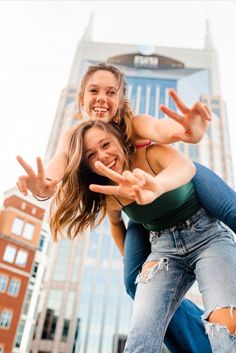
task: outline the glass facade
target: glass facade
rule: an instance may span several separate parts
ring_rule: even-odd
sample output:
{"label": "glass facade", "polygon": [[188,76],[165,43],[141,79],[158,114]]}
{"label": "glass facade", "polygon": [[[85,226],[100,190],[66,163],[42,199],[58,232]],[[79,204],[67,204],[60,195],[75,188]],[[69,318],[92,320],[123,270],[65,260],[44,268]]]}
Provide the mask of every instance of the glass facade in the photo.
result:
{"label": "glass facade", "polygon": [[46,315],[43,328],[42,337],[40,338],[44,339],[53,340],[55,335],[57,325],[58,321],[59,312],[62,304],[62,297],[63,293],[62,290],[51,289],[49,293]]}
{"label": "glass facade", "polygon": [[143,113],[151,115],[157,118],[163,118],[163,113],[159,111],[159,104],[165,104],[174,109],[173,102],[169,102],[169,97],[167,92],[169,88],[177,89],[177,80],[175,79],[156,78],[144,77],[135,77],[127,75],[126,78],[128,85],[127,95],[136,114]]}
{"label": "glass facade", "polygon": [[85,261],[78,308],[78,317],[80,325],[75,352],[79,353],[92,352],[112,352],[112,348],[116,339],[118,339],[118,334],[125,332],[130,320],[130,310],[127,311],[123,318],[124,322],[120,326],[120,320],[122,316],[121,309],[124,303],[130,308],[130,300],[124,291],[123,286],[121,257],[114,245],[109,232],[108,221],[106,220],[97,229],[89,234],[89,244]]}

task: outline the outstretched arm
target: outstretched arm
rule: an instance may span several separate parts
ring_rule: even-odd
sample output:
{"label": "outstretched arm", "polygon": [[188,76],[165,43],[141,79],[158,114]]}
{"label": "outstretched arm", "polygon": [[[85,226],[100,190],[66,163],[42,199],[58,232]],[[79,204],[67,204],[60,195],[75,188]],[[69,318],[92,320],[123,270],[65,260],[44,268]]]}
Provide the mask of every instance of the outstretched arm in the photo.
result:
{"label": "outstretched arm", "polygon": [[148,204],[164,193],[177,188],[185,184],[192,179],[195,173],[195,168],[192,162],[181,153],[175,149],[169,146],[160,146],[154,145],[151,149],[149,155],[151,162],[155,163],[156,156],[159,156],[157,163],[163,170],[155,176],[153,176],[141,169],[137,168],[132,171],[134,172],[126,171],[120,174],[108,168],[100,162],[96,162],[96,169],[102,174],[109,178],[118,185],[101,185],[91,184],[90,189],[95,192],[103,193],[109,195],[113,194],[133,200],[140,204]]}
{"label": "outstretched arm", "polygon": [[68,150],[71,137],[73,133],[77,126],[78,125],[73,125],[66,130],[60,139],[57,150],[55,154],[49,162],[45,169],[45,175],[49,178],[53,178],[57,177],[60,181],[63,177],[65,172],[66,166],[66,159],[68,154]]}
{"label": "outstretched arm", "polygon": [[181,141],[189,143],[196,143],[200,141],[207,129],[212,118],[211,113],[206,105],[204,105],[198,100],[191,108],[187,107],[174,90],[170,88],[169,93],[180,113],[178,113],[161,104],[160,108],[170,119],[154,119],[153,117],[146,115],[139,115],[134,118],[134,122],[133,124],[135,137],[139,138],[148,139],[154,142],[166,144]]}

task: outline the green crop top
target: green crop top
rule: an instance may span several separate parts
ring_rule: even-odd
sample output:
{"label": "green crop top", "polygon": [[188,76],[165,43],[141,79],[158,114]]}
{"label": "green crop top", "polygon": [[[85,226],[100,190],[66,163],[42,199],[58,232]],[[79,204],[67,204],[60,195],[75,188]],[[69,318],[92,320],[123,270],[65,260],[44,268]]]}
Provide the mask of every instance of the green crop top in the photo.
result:
{"label": "green crop top", "polygon": [[[150,231],[159,231],[164,229],[169,228],[182,222],[186,220],[199,210],[201,206],[198,200],[192,181],[178,188],[168,192],[162,195],[151,203],[144,205],[138,205],[135,201],[126,206],[122,205],[123,210],[131,220],[142,224],[146,228]],[[152,170],[155,174],[148,160],[147,160],[149,165]],[[118,198],[117,201],[121,204]]]}

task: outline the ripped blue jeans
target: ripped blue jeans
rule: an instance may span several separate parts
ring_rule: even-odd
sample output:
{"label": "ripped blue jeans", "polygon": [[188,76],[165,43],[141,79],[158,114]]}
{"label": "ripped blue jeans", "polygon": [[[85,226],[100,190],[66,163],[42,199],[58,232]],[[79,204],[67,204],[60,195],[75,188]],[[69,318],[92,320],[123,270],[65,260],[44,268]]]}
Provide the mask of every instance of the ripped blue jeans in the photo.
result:
{"label": "ripped blue jeans", "polygon": [[217,220],[201,209],[197,213],[183,223],[160,232],[152,232],[150,236],[151,252],[145,263],[150,261],[159,262],[150,270],[141,272],[137,278],[138,284],[134,304],[131,326],[124,353],[161,353],[164,336],[171,318],[187,291],[196,279],[203,297],[203,301],[206,311],[203,321],[214,353],[236,353],[236,336],[229,333],[226,327],[216,324],[209,323],[207,319],[210,313],[216,309],[226,307],[236,308],[236,247],[235,240],[231,232]]}

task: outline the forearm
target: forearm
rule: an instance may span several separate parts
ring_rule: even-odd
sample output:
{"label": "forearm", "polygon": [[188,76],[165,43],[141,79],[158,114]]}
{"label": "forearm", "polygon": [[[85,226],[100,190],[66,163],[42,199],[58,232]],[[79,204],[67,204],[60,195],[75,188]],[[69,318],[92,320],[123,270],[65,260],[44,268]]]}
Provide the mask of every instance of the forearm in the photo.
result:
{"label": "forearm", "polygon": [[171,135],[174,134],[178,135],[179,134],[183,134],[185,130],[180,124],[173,120],[168,118],[163,118],[165,119],[161,119],[157,120],[156,125],[156,130],[153,131],[153,137],[152,141],[155,142],[162,144],[169,144],[174,143],[180,141],[180,139],[176,137],[172,137]]}
{"label": "forearm", "polygon": [[45,170],[45,176],[50,179],[57,178],[60,180],[63,178],[65,172],[66,166],[66,157],[64,153],[59,153],[61,154],[56,154],[50,161],[46,167]]}
{"label": "forearm", "polygon": [[123,257],[124,254],[124,242],[125,238],[126,228],[124,224],[123,220],[122,220],[117,223],[110,223],[110,228],[112,236],[113,239],[120,252]]}
{"label": "forearm", "polygon": [[70,127],[65,131],[60,140],[59,143],[57,150],[55,154],[47,165],[45,173],[46,177],[52,179],[56,177],[60,180],[64,177],[64,175],[67,165],[66,160],[67,162],[67,158],[69,151],[69,147],[73,132],[74,132],[77,127],[77,125],[73,125],[75,126]]}
{"label": "forearm", "polygon": [[134,136],[134,140],[142,138],[143,139],[148,139],[151,141],[161,144],[170,144],[180,140],[177,138],[173,138],[170,134],[183,134],[184,130],[183,126],[173,120],[168,118],[162,119],[154,119],[153,117],[145,115],[142,115],[134,117],[133,122]]}

